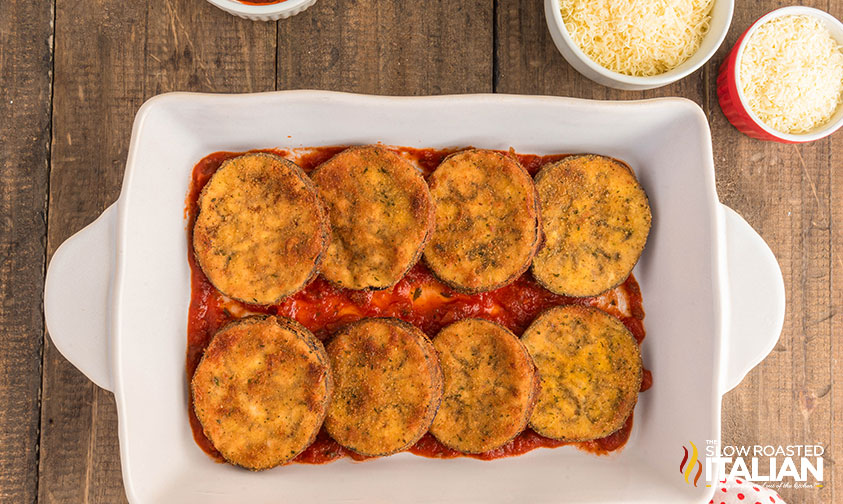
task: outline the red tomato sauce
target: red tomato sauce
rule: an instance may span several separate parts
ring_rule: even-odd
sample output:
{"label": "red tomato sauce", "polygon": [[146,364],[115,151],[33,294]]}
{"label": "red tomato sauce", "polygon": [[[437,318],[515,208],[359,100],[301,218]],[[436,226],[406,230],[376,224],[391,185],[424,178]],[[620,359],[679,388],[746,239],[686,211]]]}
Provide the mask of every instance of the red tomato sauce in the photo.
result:
{"label": "red tomato sauce", "polygon": [[[273,306],[256,306],[229,299],[214,288],[196,263],[192,246],[192,229],[198,209],[198,198],[203,187],[224,161],[242,154],[235,152],[217,152],[204,157],[193,169],[191,187],[186,203],[188,223],[189,262],[191,273],[191,302],[189,308],[186,377],[191,378],[210,340],[217,330],[232,320],[251,314],[272,314],[296,319],[324,342],[339,327],[366,317],[396,317],[413,324],[433,338],[443,326],[468,317],[482,318],[502,324],[519,336],[540,313],[553,306],[575,304],[594,306],[621,320],[640,344],[645,336],[643,324],[644,314],[639,286],[632,275],[620,286],[596,297],[576,298],[557,295],[540,286],[528,272],[509,285],[493,291],[471,295],[456,292],[437,280],[423,263],[416,264],[393,288],[380,291],[356,291],[338,288],[318,277],[296,294]],[[428,433],[407,451],[414,454],[434,458],[451,458],[465,456],[486,460],[519,455],[541,447],[552,448],[570,444],[588,452],[606,454],[621,449],[629,438],[633,423],[632,414],[623,427],[607,437],[593,441],[570,443],[545,438],[528,428],[503,447],[485,453],[469,455],[447,448]],[[367,459],[340,446],[323,429],[312,444],[293,461],[300,463],[321,464],[345,457],[361,460]],[[345,147],[337,146],[290,151],[274,149],[260,150],[292,159],[307,173]],[[459,149],[434,150],[430,149],[394,148],[396,152],[415,162],[427,177],[445,157]],[[222,461],[222,457],[207,438],[193,410],[191,397],[189,411],[191,426],[196,443],[213,458]],[[512,153],[533,176],[546,163],[562,159],[565,155],[542,156]],[[645,369],[641,388],[642,392],[652,387],[652,374]]]}

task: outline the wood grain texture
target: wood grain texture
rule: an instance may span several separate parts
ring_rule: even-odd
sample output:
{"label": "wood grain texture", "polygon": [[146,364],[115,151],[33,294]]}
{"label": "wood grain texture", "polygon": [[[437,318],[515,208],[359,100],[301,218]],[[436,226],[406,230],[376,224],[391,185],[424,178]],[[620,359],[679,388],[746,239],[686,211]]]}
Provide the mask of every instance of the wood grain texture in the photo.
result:
{"label": "wood grain texture", "polygon": [[[817,359],[817,366],[827,365],[829,377],[828,386],[821,388],[810,397],[812,401],[816,400],[826,402],[830,411],[830,432],[828,437],[829,459],[831,467],[830,473],[826,478],[828,502],[838,502],[843,500],[843,467],[838,467],[837,461],[843,460],[843,367],[838,364],[843,362],[843,315],[843,258],[843,137],[839,132],[824,141],[829,144],[828,164],[829,178],[829,223],[831,230],[828,246],[830,257],[830,266],[829,281],[826,286],[831,304],[827,308],[829,331],[827,355]],[[829,12],[839,19],[843,18],[843,0],[829,0],[826,7]]]}
{"label": "wood grain texture", "polygon": [[379,0],[321,0],[305,12],[278,24],[278,89],[304,88],[392,95],[415,95],[492,92],[493,36],[493,0],[467,0],[456,2],[445,0],[425,0],[410,2],[390,2]]}
{"label": "wood grain texture", "polygon": [[[157,0],[149,2],[145,41],[147,55],[143,78],[145,99],[161,93],[174,91],[215,92],[252,92],[271,91],[275,89],[276,23],[255,22],[233,17],[204,1],[190,0]],[[131,122],[132,117],[124,118]]]}
{"label": "wood grain texture", "polygon": [[[772,444],[821,444],[826,447],[824,487],[809,489],[781,489],[780,493],[788,503],[836,503],[843,498],[843,483],[835,462],[841,455],[841,403],[833,404],[833,385],[839,390],[843,382],[843,373],[835,363],[833,335],[840,335],[840,324],[834,315],[840,306],[840,296],[832,286],[840,284],[839,262],[837,283],[833,280],[832,245],[836,227],[833,214],[840,216],[843,205],[839,191],[833,191],[834,154],[841,148],[840,137],[799,145],[787,145],[750,139],[731,127],[717,104],[715,80],[717,67],[742,33],[761,15],[782,5],[778,1],[740,2],[728,37],[712,61],[708,85],[711,103],[707,110],[712,130],[718,190],[721,200],[744,216],[770,245],[782,268],[787,298],[787,311],[782,336],[770,356],[750,373],[740,386],[725,396],[723,402],[723,443],[735,445]],[[843,16],[843,2],[809,2],[800,3],[829,11],[838,18]]]}
{"label": "wood grain texture", "polygon": [[0,143],[2,150],[0,161],[0,502],[31,502],[35,500],[38,475],[37,471],[41,361],[44,322],[41,308],[44,278],[48,166],[49,152],[52,51],[52,6],[50,2],[32,2],[25,0],[7,0],[0,3]]}
{"label": "wood grain texture", "polygon": [[[56,22],[55,96],[53,110],[53,140],[48,247],[50,253],[70,235],[97,217],[119,194],[133,119],[139,106],[152,95],[168,91],[258,91],[275,89],[275,24],[249,22],[230,16],[202,1],[128,2],[101,0],[83,3],[58,0]],[[95,387],[50,345],[45,346],[42,427],[39,502],[106,503],[126,502],[120,469],[116,411],[112,394]]]}
{"label": "wood grain texture", "polygon": [[[144,36],[146,23],[146,2],[130,3],[101,1],[75,2],[58,0],[56,7],[56,34],[52,154],[49,201],[50,206],[47,248],[50,255],[68,237],[95,219],[118,195],[128,144],[131,118],[143,99]],[[120,465],[116,434],[116,412],[112,396],[94,385],[60,354],[47,339],[44,356],[39,502],[125,502],[120,476]]]}
{"label": "wood grain texture", "polygon": [[[827,287],[830,298],[829,322],[830,326],[830,346],[826,362],[817,364],[829,366],[830,381],[828,389],[820,389],[816,399],[829,402],[831,431],[828,445],[831,450],[829,458],[832,462],[832,468],[825,482],[829,487],[828,492],[829,502],[839,502],[843,497],[843,468],[838,467],[835,462],[841,459],[843,448],[843,368],[838,364],[843,362],[843,342],[840,337],[843,333],[843,289],[839,288],[843,285],[843,224],[843,185],[843,137],[838,133],[829,139],[831,146],[829,159],[830,173],[830,213],[831,233],[829,246],[831,255],[830,264],[830,281]],[[843,2],[833,2],[838,18],[843,14]]]}
{"label": "wood grain texture", "polygon": [[[772,355],[723,400],[723,443],[736,445],[820,443],[827,447],[825,486],[819,489],[781,491],[790,504],[843,502],[843,472],[835,466],[843,448],[843,372],[839,366],[843,345],[835,341],[843,331],[839,313],[843,299],[843,232],[837,224],[843,216],[843,134],[800,147],[750,140],[730,126],[720,111],[715,92],[716,69],[743,30],[762,13],[785,4],[780,1],[738,2],[732,28],[720,51],[707,66],[672,86],[645,92],[619,92],[590,82],[566,64],[550,39],[539,0],[492,0],[393,2],[382,0],[320,0],[303,14],[273,24],[236,19],[200,0],[86,1],[55,0],[55,79],[50,134],[51,2],[0,1],[0,229],[0,502],[125,503],[120,470],[116,412],[112,395],[94,386],[46,341],[40,362],[43,321],[40,311],[44,255],[92,220],[118,196],[134,114],[146,98],[171,90],[233,92],[310,88],[395,95],[489,92],[556,95],[598,99],[637,99],[656,96],[684,96],[699,103],[711,121],[719,197],[745,217],[769,243],[780,262],[786,282],[788,311],[782,336]],[[843,0],[802,1],[843,18]],[[39,387],[41,396],[39,452]]]}

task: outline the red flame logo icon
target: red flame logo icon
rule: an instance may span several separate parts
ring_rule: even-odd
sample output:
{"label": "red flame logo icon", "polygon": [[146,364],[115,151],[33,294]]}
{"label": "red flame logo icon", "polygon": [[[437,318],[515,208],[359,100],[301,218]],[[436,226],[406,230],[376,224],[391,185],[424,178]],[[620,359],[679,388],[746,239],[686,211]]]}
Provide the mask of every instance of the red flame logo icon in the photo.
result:
{"label": "red flame logo icon", "polygon": [[680,464],[680,474],[683,474],[686,482],[690,484],[690,477],[696,465],[696,474],[693,480],[693,484],[696,488],[702,472],[702,465],[698,458],[698,451],[693,442],[690,442],[692,449],[689,455],[689,450],[683,445],[684,456]]}

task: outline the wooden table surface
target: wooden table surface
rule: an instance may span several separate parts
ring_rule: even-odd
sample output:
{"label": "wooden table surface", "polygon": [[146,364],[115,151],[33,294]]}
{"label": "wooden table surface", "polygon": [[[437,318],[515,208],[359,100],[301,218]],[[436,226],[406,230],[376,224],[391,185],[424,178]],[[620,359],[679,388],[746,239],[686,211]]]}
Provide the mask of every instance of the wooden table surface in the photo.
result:
{"label": "wooden table surface", "polygon": [[[786,2],[738,0],[729,36],[708,65],[674,85],[648,92],[618,92],[592,83],[575,72],[557,52],[546,29],[541,0],[419,0],[411,2],[363,0],[321,0],[303,14],[275,23],[251,22],[231,17],[202,0],[1,0],[0,5],[0,303],[0,503],[115,503],[124,501],[113,395],[98,388],[61,356],[45,333],[42,305],[45,268],[57,246],[96,217],[118,197],[134,114],[147,98],[167,91],[250,92],[305,88],[397,95],[502,92],[619,100],[681,95],[700,104],[711,123],[720,200],[741,213],[769,243],[781,264],[787,291],[788,308],[783,333],[772,354],[723,400],[723,444],[824,444],[827,450],[824,488],[781,491],[791,503],[843,503],[843,472],[834,464],[843,449],[843,372],[837,364],[843,356],[841,307],[843,300],[843,226],[835,224],[843,215],[843,133],[808,145],[782,145],[749,139],[730,127],[717,104],[715,82],[717,67],[740,34],[761,14]],[[843,0],[805,2],[843,18]]]}

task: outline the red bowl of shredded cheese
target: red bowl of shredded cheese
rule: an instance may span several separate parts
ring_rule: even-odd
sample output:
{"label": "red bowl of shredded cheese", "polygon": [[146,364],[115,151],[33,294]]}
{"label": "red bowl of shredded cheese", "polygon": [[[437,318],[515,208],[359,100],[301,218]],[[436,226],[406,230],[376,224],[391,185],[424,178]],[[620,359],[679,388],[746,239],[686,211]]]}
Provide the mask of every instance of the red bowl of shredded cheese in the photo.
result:
{"label": "red bowl of shredded cheese", "polygon": [[812,141],[828,136],[843,125],[843,55],[840,49],[843,44],[843,24],[828,13],[808,7],[794,6],[775,10],[760,18],[741,36],[720,68],[717,83],[718,98],[725,116],[737,129],[753,138],[786,143],[800,143]]}

